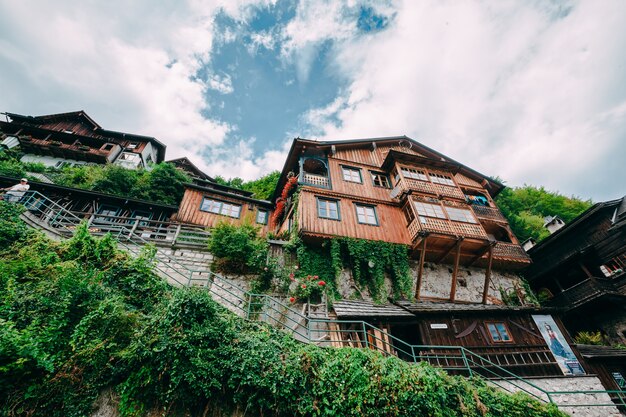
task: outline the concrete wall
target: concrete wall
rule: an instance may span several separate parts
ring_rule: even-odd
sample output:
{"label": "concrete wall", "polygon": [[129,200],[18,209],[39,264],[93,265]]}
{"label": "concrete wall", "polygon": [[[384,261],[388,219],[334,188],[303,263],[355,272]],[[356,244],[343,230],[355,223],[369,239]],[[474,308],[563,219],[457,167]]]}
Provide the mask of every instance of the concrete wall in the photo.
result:
{"label": "concrete wall", "polygon": [[[553,401],[558,405],[559,409],[573,416],[588,417],[618,417],[622,415],[614,405],[604,406],[577,407],[570,405],[583,404],[613,404],[607,393],[598,393],[594,394],[579,394],[557,395],[552,396]],[[536,386],[549,391],[601,391],[605,390],[600,381],[596,376],[574,376],[570,377],[546,378],[528,378],[527,380]],[[498,381],[491,384],[512,392],[521,391],[520,386],[524,390],[528,391],[547,401],[546,395],[528,385],[517,382]]]}

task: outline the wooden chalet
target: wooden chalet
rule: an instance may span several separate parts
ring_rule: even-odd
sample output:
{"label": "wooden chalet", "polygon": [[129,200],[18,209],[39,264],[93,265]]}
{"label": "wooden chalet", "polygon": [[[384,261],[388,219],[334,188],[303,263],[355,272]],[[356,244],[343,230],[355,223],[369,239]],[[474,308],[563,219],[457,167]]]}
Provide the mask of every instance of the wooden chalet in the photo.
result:
{"label": "wooden chalet", "polygon": [[201,170],[186,157],[181,157],[183,158],[179,158],[166,161],[168,163],[172,164],[177,168],[185,172],[185,173],[193,178],[214,182],[214,179],[205,173]]}
{"label": "wooden chalet", "polygon": [[[572,335],[582,331],[601,332],[607,344],[626,344],[626,197],[619,199],[595,204],[575,219],[527,251],[534,262],[525,272],[525,276],[535,291],[547,299],[546,304],[564,309],[563,322]],[[626,373],[624,352],[600,346],[581,350],[601,378],[607,389],[618,389],[618,383],[623,383]]]}
{"label": "wooden chalet", "polygon": [[180,204],[178,212],[175,217],[176,221],[207,227],[214,227],[218,224],[224,222],[235,224],[249,223],[258,226],[262,234],[266,234],[270,230],[273,207],[271,202],[253,198],[251,192],[219,184],[211,180],[196,178],[193,183],[185,184],[185,192]]}
{"label": "wooden chalet", "polygon": [[[477,266],[487,268],[486,290],[491,269],[518,270],[528,265],[530,260],[512,232],[506,220],[492,201],[503,185],[407,137],[396,137],[326,142],[301,139],[294,140],[273,198],[278,198],[290,175],[296,175],[300,186],[299,209],[296,214],[289,201],[285,202],[285,212],[277,226],[279,233],[287,231],[295,222],[303,239],[312,241],[337,236],[343,236],[405,244],[411,248],[414,256],[420,260],[420,278],[425,262],[446,263],[454,266],[456,272],[460,266]],[[416,297],[420,296],[419,277]],[[484,302],[488,297],[485,289]]]}
{"label": "wooden chalet", "polygon": [[65,165],[98,164],[114,163],[130,169],[147,167],[152,163],[158,163],[164,160],[166,146],[152,137],[114,131],[104,129],[83,111],[39,116],[28,116],[12,113],[4,113],[7,117],[7,121],[0,121],[0,141],[8,147],[18,146],[23,153],[22,162],[37,162],[49,166],[60,168]]}

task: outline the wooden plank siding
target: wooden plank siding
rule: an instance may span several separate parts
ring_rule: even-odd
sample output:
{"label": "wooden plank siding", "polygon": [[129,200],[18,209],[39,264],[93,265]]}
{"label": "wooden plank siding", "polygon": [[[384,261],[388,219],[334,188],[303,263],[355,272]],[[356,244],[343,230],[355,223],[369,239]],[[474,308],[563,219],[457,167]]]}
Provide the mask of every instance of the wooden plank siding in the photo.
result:
{"label": "wooden plank siding", "polygon": [[[399,207],[387,204],[377,203],[371,200],[361,199],[357,197],[346,197],[339,194],[309,187],[305,187],[301,191],[299,203],[301,207],[308,207],[304,210],[300,209],[298,213],[298,223],[300,232],[304,235],[327,237],[334,236],[341,236],[373,240],[378,240],[409,245],[410,241],[406,221]],[[340,220],[318,218],[316,196],[339,201]],[[357,219],[355,203],[361,203],[375,206],[378,219],[379,226],[359,224]]]}
{"label": "wooden plank siding", "polygon": [[[247,222],[261,228],[260,233],[265,234],[270,230],[268,225],[256,224],[256,214],[259,206],[251,202],[234,197],[230,197],[212,193],[208,191],[186,188],[185,193],[179,207],[179,210],[176,216],[176,220],[180,222],[189,223],[204,226],[210,228],[215,227],[218,223],[225,222],[233,224],[242,224]],[[200,207],[204,197],[220,201],[236,204],[241,206],[241,210],[239,218],[235,218],[223,215],[201,211]],[[271,211],[268,210],[268,224],[271,218]]]}

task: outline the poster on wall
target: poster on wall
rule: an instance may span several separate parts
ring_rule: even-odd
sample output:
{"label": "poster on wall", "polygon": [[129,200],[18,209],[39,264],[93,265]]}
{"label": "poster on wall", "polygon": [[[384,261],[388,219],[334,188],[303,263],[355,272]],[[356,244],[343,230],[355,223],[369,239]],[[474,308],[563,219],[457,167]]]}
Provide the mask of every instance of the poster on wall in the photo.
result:
{"label": "poster on wall", "polygon": [[586,374],[573,352],[551,315],[532,315],[533,319],[561,369],[565,375],[579,375]]}

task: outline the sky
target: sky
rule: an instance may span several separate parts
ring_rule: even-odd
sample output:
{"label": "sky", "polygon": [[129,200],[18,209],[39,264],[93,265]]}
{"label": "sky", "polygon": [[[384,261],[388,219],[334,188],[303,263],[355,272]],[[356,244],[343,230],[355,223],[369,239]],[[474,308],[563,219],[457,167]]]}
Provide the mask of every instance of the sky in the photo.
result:
{"label": "sky", "polygon": [[404,1],[366,0],[148,0],[68,1],[0,0],[0,111],[37,115],[83,110],[106,129],[153,136],[167,144],[167,159],[186,156],[210,175],[252,179],[281,168],[293,137],[329,140],[406,135],[487,175],[497,176],[511,186],[531,184],[598,202],[626,195],[626,2],[622,0],[504,0],[484,1],[408,0]]}

